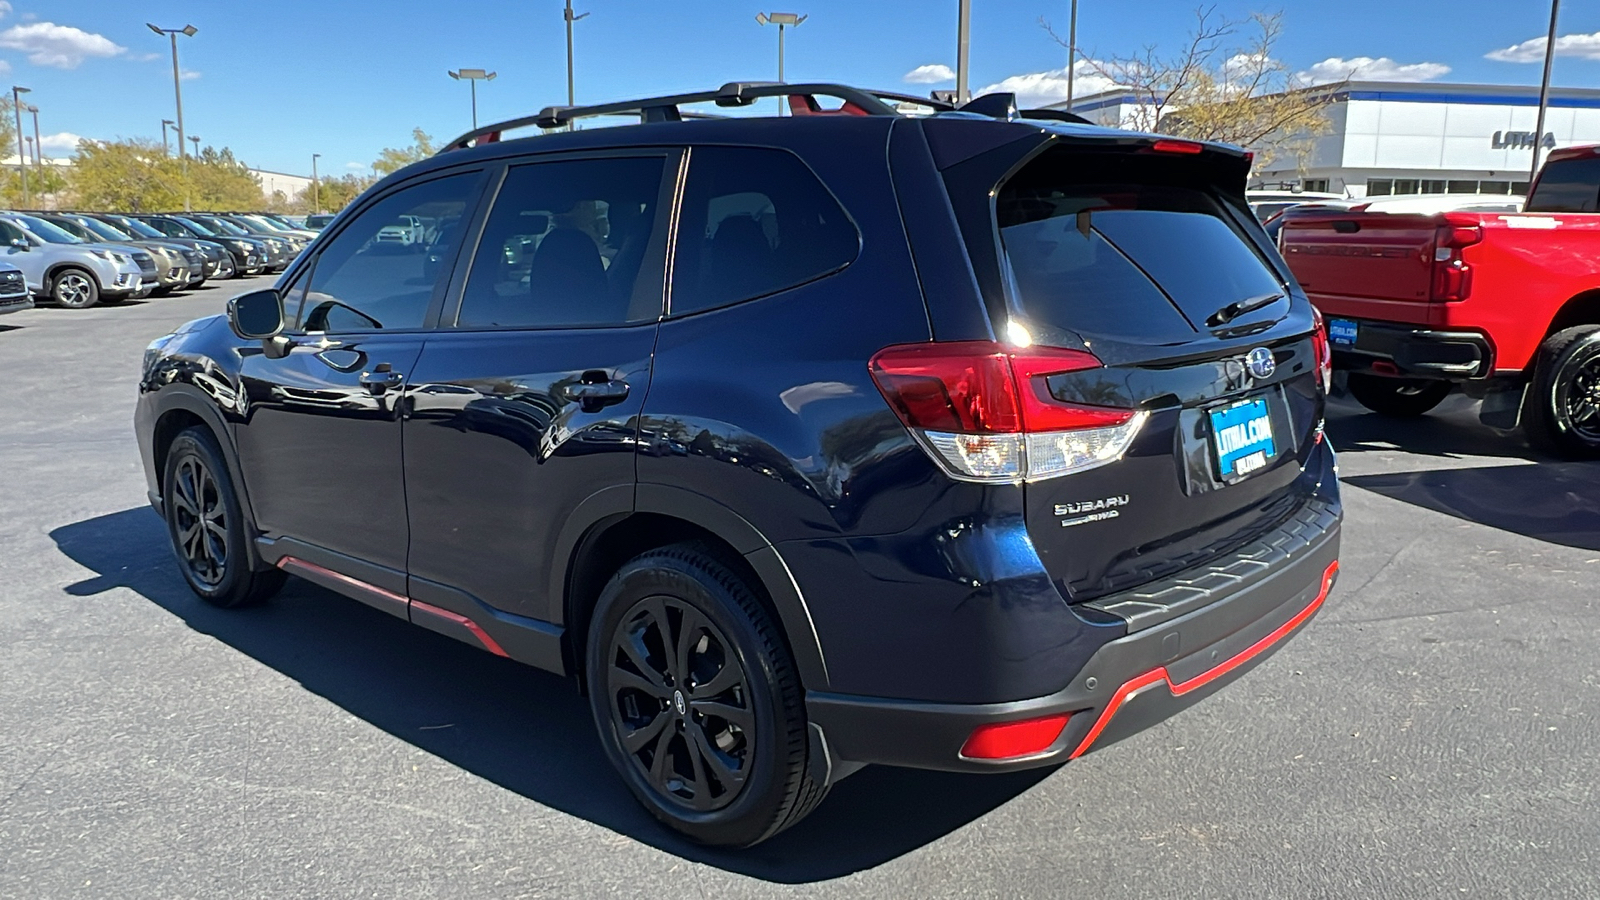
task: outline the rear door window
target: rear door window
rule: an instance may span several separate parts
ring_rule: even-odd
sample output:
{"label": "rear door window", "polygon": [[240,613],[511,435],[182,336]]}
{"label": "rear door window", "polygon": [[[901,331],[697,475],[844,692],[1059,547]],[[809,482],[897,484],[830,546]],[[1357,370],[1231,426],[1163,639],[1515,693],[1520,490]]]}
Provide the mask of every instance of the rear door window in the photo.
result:
{"label": "rear door window", "polygon": [[692,150],[673,273],[672,314],[680,315],[724,306],[791,288],[842,269],[856,258],[860,241],[857,229],[830,192],[795,155],[778,149],[697,147]]}
{"label": "rear door window", "polygon": [[1094,337],[1145,343],[1179,343],[1193,338],[1209,317],[1229,304],[1283,292],[1284,284],[1248,241],[1237,219],[1210,189],[1153,179],[1149,182],[1124,177],[1138,172],[1138,166],[1111,166],[1105,174],[1124,178],[1097,178],[1093,161],[1068,166],[1041,160],[1008,182],[997,198],[997,215],[1015,304],[1026,322]]}
{"label": "rear door window", "polygon": [[1526,206],[1528,212],[1595,213],[1600,203],[1600,156],[1559,160],[1545,165],[1535,191]]}

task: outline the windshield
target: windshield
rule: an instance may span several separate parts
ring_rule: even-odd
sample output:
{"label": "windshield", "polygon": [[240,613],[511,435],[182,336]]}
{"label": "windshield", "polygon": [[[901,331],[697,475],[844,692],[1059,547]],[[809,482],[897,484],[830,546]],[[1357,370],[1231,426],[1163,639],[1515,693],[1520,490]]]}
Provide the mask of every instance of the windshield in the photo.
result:
{"label": "windshield", "polygon": [[72,218],[71,221],[87,232],[91,233],[101,239],[109,241],[121,241],[128,240],[132,237],[100,221],[85,216]]}
{"label": "windshield", "polygon": [[114,222],[119,227],[133,235],[146,238],[156,238],[167,237],[159,231],[140,221],[123,216],[116,216],[108,215],[107,218]]}
{"label": "windshield", "polygon": [[1285,287],[1214,193],[1181,177],[1160,178],[1108,159],[1100,166],[1087,159],[1064,165],[1030,166],[1013,178],[997,197],[997,213],[1016,304],[1027,322],[1096,337],[1138,342],[1175,343],[1190,340],[1213,315],[1232,304],[1284,293]]}
{"label": "windshield", "polygon": [[247,235],[246,231],[233,223],[221,218],[209,216],[197,219],[217,233],[239,236]]}
{"label": "windshield", "polygon": [[62,244],[79,244],[85,242],[53,224],[38,218],[26,215],[15,218],[23,227],[46,242]]}
{"label": "windshield", "polygon": [[217,231],[193,219],[178,217],[174,217],[174,221],[191,229],[199,235],[207,237],[213,237],[218,236]]}
{"label": "windshield", "polygon": [[232,218],[242,225],[250,226],[252,225],[270,232],[282,232],[287,230],[283,225],[267,218],[258,216],[237,215]]}

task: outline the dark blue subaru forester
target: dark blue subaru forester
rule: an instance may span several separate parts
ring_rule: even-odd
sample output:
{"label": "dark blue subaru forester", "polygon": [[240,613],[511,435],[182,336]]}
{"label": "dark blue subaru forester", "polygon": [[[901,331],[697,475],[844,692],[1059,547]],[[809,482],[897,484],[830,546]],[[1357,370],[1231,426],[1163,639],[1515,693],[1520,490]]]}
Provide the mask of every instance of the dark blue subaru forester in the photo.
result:
{"label": "dark blue subaru forester", "polygon": [[[1319,319],[1244,203],[1250,156],[1231,147],[1097,128],[993,94],[963,107],[834,85],[731,84],[712,92],[565,109],[472,131],[439,155],[386,178],[338,217],[271,289],[234,297],[227,316],[195,321],[153,343],[146,356],[136,423],[153,503],[165,518],[184,577],[201,598],[224,607],[264,600],[295,574],[434,631],[581,681],[610,760],[641,802],[670,827],[708,844],[752,845],[802,819],[842,776],[871,763],[986,773],[1060,763],[1134,733],[1219,688],[1290,638],[1323,605],[1337,570],[1341,510],[1333,454],[1321,430],[1331,360]],[[790,116],[693,116],[681,106],[746,107],[776,97]],[[570,131],[575,120],[620,114],[638,124]],[[502,141],[503,131],[534,126],[547,134]],[[387,240],[401,222],[413,239]]]}

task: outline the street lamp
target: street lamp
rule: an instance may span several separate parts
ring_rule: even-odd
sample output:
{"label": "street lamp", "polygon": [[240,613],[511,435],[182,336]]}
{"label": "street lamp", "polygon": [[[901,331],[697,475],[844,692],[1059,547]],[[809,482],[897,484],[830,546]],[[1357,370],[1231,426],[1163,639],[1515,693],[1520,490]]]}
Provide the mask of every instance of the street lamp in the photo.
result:
{"label": "street lamp", "polygon": [[[756,18],[757,22],[764,26],[768,24],[776,24],[779,30],[778,53],[778,83],[785,83],[785,31],[787,27],[798,27],[808,16],[804,14],[784,13],[775,13],[757,13]],[[784,114],[785,97],[777,97],[779,117]]]}
{"label": "street lamp", "polygon": [[163,138],[163,147],[165,155],[170,156],[171,152],[168,142],[168,127],[176,124],[171,120],[161,119]]}
{"label": "street lamp", "polygon": [[164,29],[147,22],[148,28],[159,35],[165,34],[170,37],[176,105],[176,127],[178,135],[178,147],[180,159],[184,156],[183,142],[185,137],[184,132],[180,73],[176,37],[180,34],[192,37],[198,32],[194,26],[186,24],[182,29]]}
{"label": "street lamp", "polygon": [[198,159],[199,149],[198,149],[201,138],[195,135],[189,135],[188,140],[194,144],[193,156]]}
{"label": "street lamp", "polygon": [[313,199],[314,207],[313,214],[320,214],[320,203],[317,161],[320,157],[321,153],[312,153],[313,182]]}
{"label": "street lamp", "polygon": [[1078,18],[1078,0],[1071,0],[1069,26],[1067,81],[1067,93],[1065,109],[1069,114],[1072,110],[1074,95],[1074,85],[1077,18]]}
{"label": "street lamp", "polygon": [[461,80],[468,80],[471,86],[472,108],[472,118],[473,128],[477,129],[476,100],[476,80],[482,80],[491,81],[497,77],[497,72],[489,72],[480,68],[471,69],[463,68],[455,71],[446,72],[452,79]]}
{"label": "street lamp", "polygon": [[574,14],[572,6],[572,0],[566,0],[564,15],[566,26],[568,106],[575,105],[574,95],[573,52],[573,23],[578,20],[589,15],[589,13]]}
{"label": "street lamp", "polygon": [[1556,41],[1559,0],[1552,0],[1550,23],[1548,34],[1532,155],[1532,161],[1528,188],[1530,195],[1533,182],[1538,176],[1540,164],[1540,152],[1544,136],[1544,125],[1547,111]]}
{"label": "street lamp", "polygon": [[[39,110],[37,106],[30,105],[25,108],[32,115],[34,136],[34,158],[36,166],[42,166],[42,141],[40,137],[40,133],[38,117]],[[41,187],[43,181],[41,168]]]}
{"label": "street lamp", "polygon": [[21,93],[30,93],[30,89],[13,85],[13,95],[18,144],[18,167],[20,172],[24,206],[31,206],[30,195],[27,176],[27,169],[24,158],[24,146],[21,119],[21,111],[22,105],[20,99]]}
{"label": "street lamp", "polygon": [[971,0],[959,0],[958,9],[958,34],[957,73],[955,93],[955,102],[957,106],[963,105],[970,100],[969,81],[969,60]]}

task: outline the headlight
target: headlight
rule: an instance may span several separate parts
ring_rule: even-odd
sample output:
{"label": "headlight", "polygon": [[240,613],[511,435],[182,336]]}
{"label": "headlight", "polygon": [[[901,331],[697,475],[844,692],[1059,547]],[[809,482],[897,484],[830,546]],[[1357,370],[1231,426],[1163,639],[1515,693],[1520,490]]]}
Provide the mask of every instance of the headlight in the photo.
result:
{"label": "headlight", "polygon": [[96,257],[108,261],[116,261],[116,255],[109,250],[91,249],[89,252]]}
{"label": "headlight", "polygon": [[113,251],[109,256],[112,260],[120,265],[130,264],[134,261],[131,256],[127,254]]}

